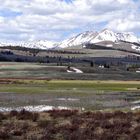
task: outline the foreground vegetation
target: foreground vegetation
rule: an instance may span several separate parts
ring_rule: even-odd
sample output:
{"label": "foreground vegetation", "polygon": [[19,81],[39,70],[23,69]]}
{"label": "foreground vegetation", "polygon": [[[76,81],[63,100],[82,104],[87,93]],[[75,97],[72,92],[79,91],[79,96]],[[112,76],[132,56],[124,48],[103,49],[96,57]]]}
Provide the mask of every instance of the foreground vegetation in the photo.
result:
{"label": "foreground vegetation", "polygon": [[122,112],[118,111],[114,112],[79,112],[76,110],[53,110],[40,113],[36,113],[30,112],[23,110],[19,111],[21,112],[13,111],[12,111],[8,113],[0,113],[0,139],[7,139],[11,140],[14,139],[18,140],[22,139],[35,140],[94,140],[92,139],[101,140],[139,140],[140,138],[140,112]]}

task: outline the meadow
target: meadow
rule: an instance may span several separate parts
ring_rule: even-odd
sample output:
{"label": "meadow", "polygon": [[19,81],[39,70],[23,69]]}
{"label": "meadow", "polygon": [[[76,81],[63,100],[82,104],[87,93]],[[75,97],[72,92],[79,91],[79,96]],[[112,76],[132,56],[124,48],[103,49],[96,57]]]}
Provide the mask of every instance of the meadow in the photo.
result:
{"label": "meadow", "polygon": [[139,73],[131,72],[127,72],[122,70],[104,69],[94,68],[78,65],[74,65],[83,71],[83,73],[67,73],[67,66],[56,66],[56,64],[49,64],[49,65],[37,63],[31,63],[1,62],[0,65],[0,139],[4,140],[5,139],[10,140],[14,139],[43,140],[90,140],[94,139],[99,140],[139,140],[140,136],[139,134],[140,130],[140,114],[139,110],[140,106],[140,88]]}
{"label": "meadow", "polygon": [[130,82],[118,81],[84,81],[76,80],[78,81],[68,80],[37,80],[13,79],[1,80],[2,84],[0,84],[0,93],[1,97],[0,102],[1,107],[5,107],[3,106],[10,107],[28,106],[35,105],[33,106],[42,105],[47,105],[56,107],[59,106],[67,107],[80,108],[78,109],[83,108],[87,110],[113,109],[122,109],[129,110],[133,107],[137,105],[139,105],[139,101],[136,105],[132,103],[140,100],[140,97],[139,92],[140,86],[139,82],[129,81]]}
{"label": "meadow", "polygon": [[65,66],[54,66],[53,64],[49,65],[42,64],[36,63],[29,63],[1,62],[0,65],[0,110],[8,110],[11,106],[13,110],[16,107],[21,107],[36,106],[40,105],[58,107],[58,106],[65,107],[80,109],[84,108],[86,110],[102,110],[111,109],[115,110],[116,109],[129,110],[135,107],[139,106],[140,94],[139,95],[140,87],[140,81],[133,80],[129,80],[125,81],[120,79],[121,80],[113,80],[107,79],[97,80],[98,78],[90,80],[90,79],[86,78],[96,74],[92,71],[78,74],[76,73],[66,73],[67,67]]}

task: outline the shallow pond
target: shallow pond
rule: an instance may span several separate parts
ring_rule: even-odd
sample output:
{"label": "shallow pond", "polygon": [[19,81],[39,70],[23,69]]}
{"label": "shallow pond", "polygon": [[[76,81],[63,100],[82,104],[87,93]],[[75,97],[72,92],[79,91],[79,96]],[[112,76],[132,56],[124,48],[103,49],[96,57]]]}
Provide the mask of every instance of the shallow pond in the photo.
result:
{"label": "shallow pond", "polygon": [[47,94],[27,94],[7,93],[0,93],[0,111],[9,111],[14,109],[19,110],[23,109],[24,107],[26,110],[33,111],[41,111],[55,109],[69,109],[88,110],[95,110],[114,109],[131,109],[133,110],[139,108],[140,104],[140,93],[136,92],[112,92],[108,93],[99,93],[101,94],[92,93],[85,96],[80,97],[75,95],[76,96],[67,95],[63,96],[58,94],[59,95]]}

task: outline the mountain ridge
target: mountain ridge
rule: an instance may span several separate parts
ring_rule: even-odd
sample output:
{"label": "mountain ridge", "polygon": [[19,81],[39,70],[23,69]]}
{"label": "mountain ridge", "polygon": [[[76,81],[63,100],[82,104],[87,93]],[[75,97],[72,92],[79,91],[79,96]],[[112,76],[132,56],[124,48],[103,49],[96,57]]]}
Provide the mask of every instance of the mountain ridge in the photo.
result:
{"label": "mountain ridge", "polygon": [[[140,43],[139,39],[134,35],[135,34],[124,32],[126,33],[116,33],[108,29],[105,29],[101,31],[97,33],[98,32],[92,32],[92,36],[91,33],[91,31],[89,34],[85,34],[89,32],[86,32],[82,33],[87,35],[83,37],[85,38],[83,38],[79,39],[79,44],[74,42],[79,38],[80,38],[81,34],[78,35],[80,36],[76,36],[71,38],[67,40],[65,40],[58,45],[58,48],[65,48],[78,45],[87,44],[85,43],[93,44],[98,43],[104,41],[110,41],[114,42],[123,41],[134,43]],[[80,40],[82,40],[87,40],[84,42]]]}
{"label": "mountain ridge", "polygon": [[29,42],[11,43],[4,43],[0,42],[0,46],[19,46],[28,48],[43,49],[47,50],[48,49],[61,49],[68,48],[74,46],[82,45],[84,47],[85,44],[94,44],[99,43],[103,41],[111,41],[112,43],[122,41],[133,43],[137,43],[140,44],[140,39],[134,35],[134,33],[125,32],[123,33],[119,33],[113,32],[113,31],[108,29],[104,29],[104,30],[98,32],[94,31],[87,31],[79,34],[75,36],[58,43],[56,42],[49,41],[45,40],[33,41]]}

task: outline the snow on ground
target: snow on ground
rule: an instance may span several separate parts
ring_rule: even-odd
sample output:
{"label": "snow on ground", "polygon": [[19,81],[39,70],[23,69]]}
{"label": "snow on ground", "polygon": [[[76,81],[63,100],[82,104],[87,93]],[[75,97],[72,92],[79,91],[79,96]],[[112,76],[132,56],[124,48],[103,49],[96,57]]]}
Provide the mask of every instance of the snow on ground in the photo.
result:
{"label": "snow on ground", "polygon": [[136,104],[140,103],[140,100],[136,100],[138,101],[134,101],[131,103]]}
{"label": "snow on ground", "polygon": [[131,48],[137,51],[140,51],[140,47],[135,45],[132,45]]}
{"label": "snow on ground", "polygon": [[105,45],[108,47],[113,47],[113,44],[107,44],[109,45]]}
{"label": "snow on ground", "polygon": [[140,100],[135,100],[137,101],[130,102],[135,106],[131,107],[131,110],[135,110],[140,109]]}
{"label": "snow on ground", "polygon": [[135,110],[140,109],[140,105],[136,106],[135,106],[131,108],[131,110]]}
{"label": "snow on ground", "polygon": [[70,70],[67,70],[68,73],[83,73],[83,71],[81,71],[81,70],[74,67],[71,67]]}
{"label": "snow on ground", "polygon": [[73,67],[72,69],[77,73],[84,73],[82,71],[78,69]]}
{"label": "snow on ground", "polygon": [[28,106],[14,107],[0,107],[0,112],[8,112],[14,110],[21,111],[23,109],[27,110],[27,111],[40,112],[52,110],[56,109],[61,110],[66,109],[67,110],[76,109],[80,110],[84,110],[84,108],[73,108],[61,106],[56,107],[52,106],[44,105],[38,105],[34,106],[30,105],[32,106]]}
{"label": "snow on ground", "polygon": [[50,110],[54,109],[53,108],[53,106],[39,105],[37,106],[29,106],[15,107],[0,107],[0,112],[7,112],[12,110],[16,110],[19,111],[23,109],[27,110],[28,111],[38,111],[39,112],[47,110],[45,111]]}
{"label": "snow on ground", "polygon": [[73,73],[73,71],[67,70],[68,73]]}

